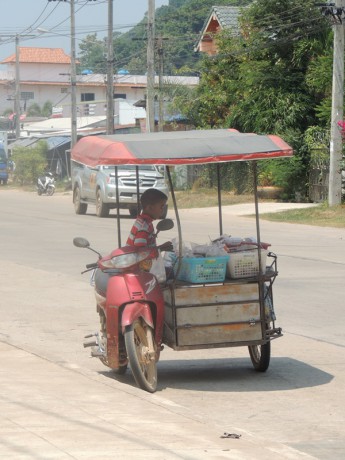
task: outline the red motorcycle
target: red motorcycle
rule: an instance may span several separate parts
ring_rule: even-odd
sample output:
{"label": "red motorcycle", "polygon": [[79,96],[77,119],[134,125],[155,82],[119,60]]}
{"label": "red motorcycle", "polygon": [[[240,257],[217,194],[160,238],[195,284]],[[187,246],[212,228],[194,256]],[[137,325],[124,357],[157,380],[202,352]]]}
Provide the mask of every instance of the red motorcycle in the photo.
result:
{"label": "red motorcycle", "polygon": [[[107,366],[113,369],[117,374],[123,374],[126,370],[129,363],[136,382],[139,387],[150,392],[155,392],[157,385],[157,370],[156,363],[159,359],[162,343],[164,315],[164,301],[162,291],[156,276],[149,272],[141,269],[141,263],[155,259],[159,256],[157,248],[122,247],[112,251],[110,255],[103,257],[98,252],[91,248],[89,242],[84,238],[78,237],[73,240],[75,246],[88,249],[99,255],[98,263],[87,264],[85,272],[94,270],[93,280],[98,313],[100,317],[100,333],[88,335],[86,339],[95,338],[91,341],[84,343],[84,347],[92,347],[91,356],[97,357]],[[160,231],[169,230],[174,226],[173,221],[169,219],[164,219],[157,224],[157,236]]]}

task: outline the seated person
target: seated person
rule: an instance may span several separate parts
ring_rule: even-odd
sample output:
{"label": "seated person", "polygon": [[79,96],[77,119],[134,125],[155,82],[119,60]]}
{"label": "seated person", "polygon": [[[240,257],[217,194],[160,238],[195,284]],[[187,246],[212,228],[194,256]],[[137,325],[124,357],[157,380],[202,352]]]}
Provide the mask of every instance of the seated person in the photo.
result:
{"label": "seated person", "polygon": [[[146,190],[141,197],[141,203],[142,211],[135,221],[133,225],[127,240],[126,246],[144,247],[156,247],[161,251],[173,251],[173,246],[171,242],[164,243],[159,246],[156,245],[156,237],[152,221],[160,218],[164,212],[164,208],[167,202],[167,196],[162,192],[156,189],[152,188]],[[105,294],[108,281],[111,274],[104,273],[100,270],[96,270],[95,277],[96,287]],[[145,271],[150,271],[152,264],[152,260],[145,260],[140,263],[140,268]]]}
{"label": "seated person", "polygon": [[156,189],[151,188],[146,190],[141,196],[141,200],[142,211],[135,221],[133,225],[126,244],[129,246],[144,247],[142,246],[156,247],[161,251],[168,251],[173,249],[171,242],[167,242],[157,247],[156,244],[156,237],[152,221],[161,218],[164,211],[164,208],[167,202],[167,196],[162,192]]}

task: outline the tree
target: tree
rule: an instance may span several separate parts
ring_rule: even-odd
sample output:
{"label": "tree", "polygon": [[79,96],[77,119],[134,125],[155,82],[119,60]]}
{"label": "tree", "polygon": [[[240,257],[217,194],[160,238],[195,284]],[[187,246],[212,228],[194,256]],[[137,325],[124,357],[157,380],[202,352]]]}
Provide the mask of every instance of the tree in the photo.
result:
{"label": "tree", "polygon": [[26,114],[28,117],[32,117],[41,116],[41,109],[38,103],[32,103],[27,109]]}
{"label": "tree", "polygon": [[46,117],[50,117],[52,113],[52,102],[50,101],[46,101],[43,106],[42,109],[39,104],[35,103],[29,104],[31,105],[27,108],[26,115],[29,117],[41,117],[39,116]]}
{"label": "tree", "polygon": [[[193,51],[206,17],[214,4],[214,0],[174,0],[156,10],[155,21],[156,36],[164,36],[164,60],[165,74],[177,74],[179,70],[187,67],[197,72],[201,56]],[[114,33],[114,52],[115,60],[114,65],[115,69],[125,68],[136,74],[145,74],[147,69],[146,59],[147,17],[145,16],[141,21],[126,33]],[[78,57],[80,61],[79,69],[88,69],[104,74],[106,70],[106,61],[104,56],[106,51],[105,40],[99,40],[96,34],[90,34],[79,44],[80,52]],[[244,3],[240,0],[218,0],[216,5],[240,5]]]}
{"label": "tree", "polygon": [[106,39],[101,40],[97,38],[97,33],[93,34],[89,34],[83,39],[79,45],[80,51],[78,58],[80,62],[79,63],[78,68],[82,70],[91,70],[95,73],[106,73]]}
{"label": "tree", "polygon": [[46,160],[46,155],[48,147],[46,141],[39,141],[33,148],[21,147],[15,147],[12,155],[12,159],[16,166],[14,173],[14,180],[22,185],[35,183],[38,177],[43,173],[46,168],[47,158]]}
{"label": "tree", "polygon": [[263,162],[260,166],[262,176],[271,177],[274,184],[285,186],[290,199],[297,187],[303,188],[307,181],[307,172],[309,164],[309,154],[304,141],[304,132],[309,126],[318,124],[318,112],[324,102],[323,95],[317,94],[315,85],[317,73],[314,64],[324,52],[329,40],[329,26],[311,0],[302,3],[296,0],[258,0],[242,11],[240,36],[234,37],[231,31],[223,31],[218,38],[218,55],[212,58],[205,58],[202,67],[201,82],[189,104],[179,107],[189,114],[197,114],[193,120],[200,126],[221,127],[231,127],[243,132],[274,133],[281,136],[294,147],[296,158],[290,161],[274,162]]}
{"label": "tree", "polygon": [[53,106],[51,101],[46,101],[43,106],[41,110],[42,116],[49,118],[52,114],[52,106]]}

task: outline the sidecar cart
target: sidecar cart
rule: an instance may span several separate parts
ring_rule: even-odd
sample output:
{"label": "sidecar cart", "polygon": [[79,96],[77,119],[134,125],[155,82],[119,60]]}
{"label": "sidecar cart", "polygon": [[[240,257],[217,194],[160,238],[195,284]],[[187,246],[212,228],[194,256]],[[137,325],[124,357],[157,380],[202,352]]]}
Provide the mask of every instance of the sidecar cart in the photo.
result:
{"label": "sidecar cart", "polygon": [[[148,391],[155,392],[157,383],[157,363],[163,343],[176,351],[225,347],[247,346],[255,370],[263,372],[269,367],[272,340],[282,336],[282,329],[276,326],[273,305],[273,285],[277,275],[277,257],[266,249],[261,241],[259,222],[259,210],[257,188],[257,161],[292,156],[292,148],[277,136],[240,133],[234,130],[221,129],[106,136],[88,136],[81,139],[72,150],[72,160],[93,167],[100,165],[114,165],[115,184],[118,179],[117,169],[118,165],[128,164],[137,166],[137,183],[133,190],[139,212],[140,189],[138,167],[144,164],[152,164],[164,167],[170,188],[170,198],[174,206],[178,243],[172,276],[163,284],[156,303],[148,300],[146,289],[152,289],[152,283],[138,291],[135,299],[138,313],[141,305],[152,322],[139,313],[133,329],[133,346],[130,354],[126,351],[124,337],[126,333],[120,326],[125,305],[116,303],[116,299],[111,304],[98,308],[101,318],[105,354],[102,359],[112,368],[126,370],[128,361],[138,385]],[[221,195],[221,170],[224,164],[233,161],[252,161],[255,214],[256,247],[242,251],[232,252],[220,257],[184,257],[182,227],[172,180],[171,166],[188,165],[214,165],[218,181],[218,204],[219,236],[223,236],[223,225]],[[117,209],[117,221],[118,246],[121,247],[121,217]],[[120,203],[120,196],[116,187],[116,201]]]}

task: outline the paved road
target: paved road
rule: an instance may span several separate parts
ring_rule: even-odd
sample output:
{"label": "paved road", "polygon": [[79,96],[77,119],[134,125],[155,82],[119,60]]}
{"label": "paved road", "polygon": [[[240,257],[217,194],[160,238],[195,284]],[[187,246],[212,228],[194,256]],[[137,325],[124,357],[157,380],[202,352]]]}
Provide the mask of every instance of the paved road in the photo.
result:
{"label": "paved road", "polygon": [[[344,331],[344,306],[345,245],[344,230],[276,223],[261,221],[261,239],[272,244],[271,249],[278,254],[280,275],[275,284],[275,300],[278,323],[284,330],[284,337],[272,343],[273,354],[269,371],[264,374],[254,373],[245,348],[180,352],[164,349],[160,363],[158,392],[150,395],[136,388],[130,371],[119,379],[95,360],[90,359],[81,345],[83,335],[98,328],[92,290],[80,272],[86,263],[93,261],[92,253],[72,247],[72,238],[77,235],[87,236],[94,247],[105,253],[116,246],[116,218],[97,219],[92,208],[87,216],[74,216],[69,194],[46,197],[1,189],[0,194],[1,219],[0,224],[1,283],[0,372],[0,459],[104,459],[111,458],[204,459],[264,459],[276,457],[291,459],[343,459],[345,454],[344,402],[345,398]],[[217,235],[217,211],[213,208],[180,212],[186,238],[201,243]],[[255,234],[254,219],[240,215],[250,211],[227,206],[224,210],[224,231],[234,236],[249,236]],[[121,220],[124,239],[133,220],[126,216]],[[241,434],[241,439],[220,438],[224,432]],[[172,229],[164,238],[176,237]]]}

